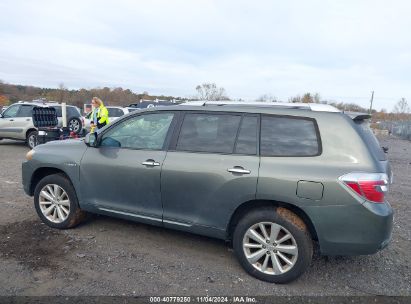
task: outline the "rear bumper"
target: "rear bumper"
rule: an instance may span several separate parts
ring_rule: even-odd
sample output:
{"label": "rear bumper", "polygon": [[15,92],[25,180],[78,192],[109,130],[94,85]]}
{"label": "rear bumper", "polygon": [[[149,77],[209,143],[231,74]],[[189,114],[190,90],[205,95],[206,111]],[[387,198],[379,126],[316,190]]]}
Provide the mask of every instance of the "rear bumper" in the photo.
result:
{"label": "rear bumper", "polygon": [[307,208],[306,212],[312,220],[315,226],[320,246],[321,254],[328,255],[358,255],[373,254],[386,247],[389,243],[391,239],[393,220],[393,211],[388,202],[380,204],[366,202],[363,204],[356,204],[348,206],[333,206],[315,207]]}

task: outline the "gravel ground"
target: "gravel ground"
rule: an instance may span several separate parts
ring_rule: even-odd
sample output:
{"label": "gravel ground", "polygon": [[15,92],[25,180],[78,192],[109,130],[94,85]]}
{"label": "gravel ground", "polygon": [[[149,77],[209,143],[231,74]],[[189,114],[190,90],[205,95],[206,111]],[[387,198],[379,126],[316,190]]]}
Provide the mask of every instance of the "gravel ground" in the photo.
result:
{"label": "gravel ground", "polygon": [[409,205],[411,198],[411,142],[386,137],[381,144],[389,147],[389,157],[395,173],[395,183],[392,187],[388,198],[396,212],[392,242],[388,248],[372,256],[344,257],[323,257],[315,255],[310,268],[300,279],[287,285],[276,285],[259,281],[246,274],[238,264],[231,249],[222,241],[102,216],[94,216],[76,229],[62,231],[50,229],[40,222],[33,207],[32,198],[25,195],[21,183],[21,164],[28,149],[22,143],[0,140],[0,295],[212,295],[411,295],[411,274],[410,270],[411,250],[411,215]]}

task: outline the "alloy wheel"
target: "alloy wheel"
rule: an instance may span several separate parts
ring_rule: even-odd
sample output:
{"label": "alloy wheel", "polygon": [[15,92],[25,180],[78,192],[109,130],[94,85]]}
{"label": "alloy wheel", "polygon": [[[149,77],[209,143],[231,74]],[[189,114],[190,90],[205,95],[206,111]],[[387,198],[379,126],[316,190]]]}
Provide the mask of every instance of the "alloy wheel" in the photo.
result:
{"label": "alloy wheel", "polygon": [[292,234],[282,226],[276,223],[270,222],[260,222],[250,227],[246,232],[243,238],[243,248],[246,258],[251,265],[258,270],[263,273],[271,275],[279,275],[288,272],[296,264],[298,257],[298,246]]}
{"label": "alloy wheel", "polygon": [[33,134],[29,136],[28,139],[28,144],[31,149],[33,149],[36,145],[36,136],[37,135]]}
{"label": "alloy wheel", "polygon": [[58,185],[54,184],[48,184],[43,187],[40,192],[39,197],[39,201],[40,209],[43,215],[50,221],[54,223],[60,223],[66,220],[69,215],[70,211],[70,201],[68,196],[64,189]]}
{"label": "alloy wheel", "polygon": [[80,124],[78,120],[74,119],[72,119],[69,124],[69,128],[76,133],[78,132],[80,128]]}

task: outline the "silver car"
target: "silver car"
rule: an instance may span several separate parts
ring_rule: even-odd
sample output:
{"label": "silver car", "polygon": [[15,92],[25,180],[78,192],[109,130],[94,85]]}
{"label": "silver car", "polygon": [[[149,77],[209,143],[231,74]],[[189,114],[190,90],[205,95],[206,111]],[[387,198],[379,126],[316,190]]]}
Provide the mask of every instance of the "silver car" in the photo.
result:
{"label": "silver car", "polygon": [[[58,116],[58,127],[62,127],[62,116],[61,105],[57,103],[20,102],[18,102],[10,106],[0,114],[0,140],[4,138],[16,140],[24,140],[31,149],[35,146],[35,139],[37,134],[37,130],[34,126],[32,119],[32,109],[36,106],[40,106],[44,107],[46,106],[55,108]],[[74,106],[67,106],[67,120],[68,126],[76,133],[80,133],[83,127],[83,121],[79,109]]]}

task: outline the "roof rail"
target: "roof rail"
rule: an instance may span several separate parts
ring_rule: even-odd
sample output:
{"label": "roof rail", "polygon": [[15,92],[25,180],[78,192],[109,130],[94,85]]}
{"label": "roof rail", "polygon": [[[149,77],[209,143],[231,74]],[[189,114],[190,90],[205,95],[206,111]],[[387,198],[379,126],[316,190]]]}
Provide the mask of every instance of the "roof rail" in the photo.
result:
{"label": "roof rail", "polygon": [[304,109],[313,111],[326,112],[341,112],[340,110],[333,106],[327,104],[307,103],[295,103],[273,102],[268,102],[246,101],[192,101],[181,104],[183,105],[200,106],[228,106],[232,105],[239,106],[245,106],[268,107],[282,108],[293,109]]}

